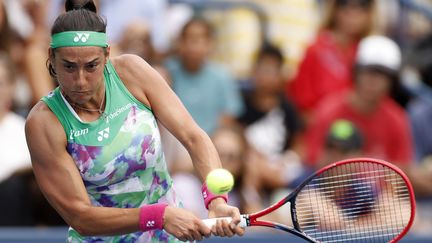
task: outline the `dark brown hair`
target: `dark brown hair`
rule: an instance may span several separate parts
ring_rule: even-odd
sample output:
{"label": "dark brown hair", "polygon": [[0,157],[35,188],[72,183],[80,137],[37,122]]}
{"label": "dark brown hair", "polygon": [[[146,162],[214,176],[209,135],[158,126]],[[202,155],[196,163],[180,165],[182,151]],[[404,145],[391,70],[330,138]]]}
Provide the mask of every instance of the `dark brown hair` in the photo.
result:
{"label": "dark brown hair", "polygon": [[191,26],[195,24],[202,25],[206,30],[206,35],[209,39],[213,38],[214,34],[214,28],[209,21],[208,21],[202,17],[198,16],[194,16],[184,25],[180,32],[180,37],[183,38],[187,35],[186,34],[187,31],[190,27]]}
{"label": "dark brown hair", "polygon": [[[103,19],[99,14],[98,16],[96,6],[92,0],[66,0],[65,4],[65,8],[66,12],[58,16],[53,25],[51,29],[51,35],[62,32],[67,31],[90,31],[106,33],[106,28],[107,24],[105,19]],[[48,59],[47,65],[49,72],[52,77],[55,77],[56,73]]]}
{"label": "dark brown hair", "polygon": [[[336,11],[342,7],[343,5],[340,0],[333,0],[331,1],[327,1],[326,4],[326,13],[323,19],[323,21],[321,25],[321,30],[333,30],[335,27],[335,23]],[[374,0],[370,0],[369,3],[368,10],[371,14],[371,19],[370,17],[369,23],[365,31],[365,33],[362,33],[362,37],[363,37],[374,32],[375,31],[376,11],[376,1]],[[346,1],[349,2],[351,1]]]}

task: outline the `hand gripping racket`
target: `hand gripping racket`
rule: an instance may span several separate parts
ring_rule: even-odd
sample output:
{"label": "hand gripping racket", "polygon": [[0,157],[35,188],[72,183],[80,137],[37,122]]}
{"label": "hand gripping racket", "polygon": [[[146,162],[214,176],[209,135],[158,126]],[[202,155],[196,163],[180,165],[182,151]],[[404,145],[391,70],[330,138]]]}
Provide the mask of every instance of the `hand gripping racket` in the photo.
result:
{"label": "hand gripping racket", "polygon": [[[359,158],[357,159],[345,160],[331,164],[318,171],[307,179],[290,194],[277,203],[261,211],[251,214],[243,214],[240,224],[241,227],[258,226],[270,227],[288,232],[298,236],[310,242],[396,242],[406,234],[411,226],[415,215],[415,200],[412,187],[406,175],[396,166],[385,161],[367,158]],[[275,222],[258,220],[259,218],[276,210],[288,202],[290,206],[292,227]],[[207,226],[211,227],[215,224],[217,219],[213,218],[204,220]],[[230,221],[232,218],[223,218]]]}

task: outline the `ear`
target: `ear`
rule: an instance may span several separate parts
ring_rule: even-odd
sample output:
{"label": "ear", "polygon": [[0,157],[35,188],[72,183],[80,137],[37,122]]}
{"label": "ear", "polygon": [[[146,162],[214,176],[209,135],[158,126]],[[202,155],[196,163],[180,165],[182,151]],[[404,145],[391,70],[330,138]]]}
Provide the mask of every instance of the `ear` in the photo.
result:
{"label": "ear", "polygon": [[55,58],[54,54],[54,50],[51,48],[49,48],[48,51],[48,57],[51,64],[53,65],[54,59]]}
{"label": "ear", "polygon": [[107,63],[108,62],[111,50],[111,47],[109,46],[108,45],[105,49],[105,63]]}

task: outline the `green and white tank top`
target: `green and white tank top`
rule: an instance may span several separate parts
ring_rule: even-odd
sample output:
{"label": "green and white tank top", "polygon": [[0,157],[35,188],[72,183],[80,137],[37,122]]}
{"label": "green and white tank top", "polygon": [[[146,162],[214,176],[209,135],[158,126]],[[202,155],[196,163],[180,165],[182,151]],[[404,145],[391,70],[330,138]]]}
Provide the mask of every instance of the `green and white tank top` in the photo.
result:
{"label": "green and white tank top", "polygon": [[[83,122],[64,98],[58,87],[42,99],[57,117],[61,123],[67,136],[67,150],[75,162],[83,180],[89,196],[94,206],[125,208],[137,208],[143,205],[164,202],[174,206],[180,206],[172,186],[172,180],[168,173],[161,145],[161,140],[156,120],[151,110],[139,101],[129,92],[120,79],[111,63],[107,62],[104,70],[106,106],[104,112],[98,120],[91,122]],[[126,235],[111,237],[82,237],[73,228],[69,228],[68,242],[177,242],[175,238],[163,230],[158,230],[146,232],[138,232]]]}

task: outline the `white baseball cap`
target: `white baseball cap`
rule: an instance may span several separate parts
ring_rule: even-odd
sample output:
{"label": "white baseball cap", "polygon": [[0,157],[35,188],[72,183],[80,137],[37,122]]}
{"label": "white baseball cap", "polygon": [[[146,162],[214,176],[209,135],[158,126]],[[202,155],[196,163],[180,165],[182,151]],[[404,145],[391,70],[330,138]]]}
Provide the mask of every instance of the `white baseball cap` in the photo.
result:
{"label": "white baseball cap", "polygon": [[367,37],[361,40],[358,49],[356,61],[357,65],[364,66],[369,66],[382,67],[389,70],[393,71],[398,72],[401,66],[402,58],[401,51],[397,44],[392,40],[384,36],[375,35]]}

